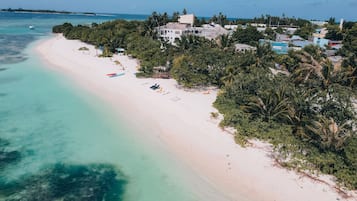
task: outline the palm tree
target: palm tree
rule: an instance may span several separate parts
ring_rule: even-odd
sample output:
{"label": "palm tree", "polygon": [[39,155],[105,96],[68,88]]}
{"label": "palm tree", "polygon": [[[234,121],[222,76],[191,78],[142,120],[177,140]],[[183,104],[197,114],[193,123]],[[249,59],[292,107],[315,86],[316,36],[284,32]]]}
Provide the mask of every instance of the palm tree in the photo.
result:
{"label": "palm tree", "polygon": [[346,73],[346,81],[347,79],[349,83],[349,87],[354,88],[357,84],[357,67],[352,68],[352,66]]}
{"label": "palm tree", "polygon": [[220,35],[222,36],[218,37],[216,41],[218,46],[220,46],[218,47],[225,50],[228,49],[230,46],[231,48],[232,42],[232,41],[229,35]]}
{"label": "palm tree", "polygon": [[323,90],[327,90],[331,85],[341,82],[342,77],[340,73],[334,69],[334,66],[330,60],[322,57],[319,51],[311,53],[311,54],[305,51],[301,51],[294,55],[299,59],[300,66],[294,71],[292,76],[296,83],[300,83],[305,84],[314,82],[314,84],[318,84]]}
{"label": "palm tree", "polygon": [[307,89],[297,88],[295,87],[291,89],[290,88],[291,94],[290,98],[291,102],[291,106],[293,106],[289,108],[289,114],[291,121],[290,123],[293,125],[293,133],[300,138],[304,140],[310,140],[311,138],[306,130],[306,127],[316,115],[317,111],[315,111],[314,106],[314,102],[316,102],[317,97],[313,95],[313,94],[317,93],[315,89]]}
{"label": "palm tree", "polygon": [[346,67],[345,68],[343,74],[344,72],[344,76],[343,81],[346,82],[341,84],[346,85],[347,85],[352,88],[353,88],[356,86],[357,82],[357,57],[355,54],[351,54],[343,61],[342,66]]}
{"label": "palm tree", "polygon": [[351,117],[351,108],[350,104],[351,100],[349,95],[350,89],[339,84],[344,81],[341,72],[335,70],[333,64],[327,59],[317,55],[317,57],[321,59],[316,59],[307,52],[301,51],[296,54],[300,61],[300,66],[294,70],[291,77],[301,90],[296,91],[294,103],[294,110],[291,115],[293,122],[292,122],[298,135],[308,139],[312,137],[307,133],[311,132],[307,128],[308,123],[305,121],[313,119],[318,122],[320,121],[318,114],[323,115],[327,118],[333,117],[335,121],[339,123]]}
{"label": "palm tree", "polygon": [[313,134],[311,135],[315,135],[314,138],[317,138],[317,143],[324,149],[328,148],[337,151],[342,149],[344,144],[348,138],[352,135],[352,132],[347,122],[340,125],[337,124],[333,118],[328,118],[320,116],[318,121],[313,121],[311,126],[309,125],[308,124],[307,129]]}
{"label": "palm tree", "polygon": [[187,36],[183,35],[176,43],[178,48],[179,48],[180,52],[186,52],[190,47],[190,45],[189,40]]}
{"label": "palm tree", "polygon": [[300,66],[296,69],[295,70],[292,75],[295,81],[295,83],[305,83],[312,80],[310,80],[313,75],[320,77],[322,77],[323,76],[321,72],[321,71],[323,67],[321,63],[314,59],[315,58],[308,53],[304,51],[301,51],[296,54],[296,56],[300,61]]}
{"label": "palm tree", "polygon": [[274,59],[274,53],[271,49],[270,45],[269,44],[266,44],[262,45],[258,45],[256,50],[255,53],[256,60],[254,65],[257,67],[262,68],[269,67],[274,63],[272,63]]}
{"label": "palm tree", "polygon": [[276,59],[275,57],[275,62],[279,64],[279,68],[286,71],[290,74],[292,74],[292,71],[293,73],[295,69],[299,67],[299,60],[298,62],[296,56],[296,52],[292,51],[289,51],[287,55],[277,55]]}
{"label": "palm tree", "polygon": [[164,23],[164,21],[168,21],[167,16],[167,14],[163,16],[162,16],[156,12],[153,12],[147,19],[144,23],[144,35],[146,36],[155,38],[156,36],[156,27],[159,27],[163,25]]}
{"label": "palm tree", "polygon": [[257,117],[261,117],[265,121],[269,122],[273,120],[279,120],[287,122],[291,121],[290,114],[290,106],[291,108],[290,102],[286,96],[286,88],[283,86],[276,90],[275,91],[271,90],[265,91],[256,96],[252,97],[250,102],[246,105],[242,107],[243,110]]}
{"label": "palm tree", "polygon": [[221,78],[221,79],[225,86],[231,86],[235,80],[236,73],[237,73],[236,69],[232,66],[228,66],[227,68],[226,66],[225,72],[225,76]]}
{"label": "palm tree", "polygon": [[334,72],[334,67],[331,61],[330,60],[326,60],[326,63],[325,61],[322,69],[321,72],[322,89],[327,89],[334,83],[335,83],[338,78],[338,74],[335,70]]}
{"label": "palm tree", "polygon": [[191,49],[193,49],[198,48],[201,44],[205,42],[206,41],[202,38],[197,36],[191,35],[184,35],[177,41],[177,45],[181,53],[182,52],[187,52]]}

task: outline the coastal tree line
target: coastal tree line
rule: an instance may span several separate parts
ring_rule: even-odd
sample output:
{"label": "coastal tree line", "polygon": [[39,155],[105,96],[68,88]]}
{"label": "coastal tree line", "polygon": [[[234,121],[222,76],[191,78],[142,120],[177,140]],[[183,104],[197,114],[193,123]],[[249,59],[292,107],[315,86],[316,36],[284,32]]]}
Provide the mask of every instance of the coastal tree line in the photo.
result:
{"label": "coastal tree line", "polygon": [[[255,138],[267,141],[273,144],[278,155],[277,159],[281,165],[301,170],[318,170],[323,173],[334,175],[340,183],[352,189],[357,189],[357,151],[356,114],[357,38],[357,23],[351,23],[329,37],[343,38],[343,49],[338,53],[344,57],[342,64],[338,66],[334,65],[323,53],[321,49],[315,46],[308,46],[300,51],[291,51],[286,55],[278,55],[271,51],[270,45],[259,45],[257,40],[261,38],[270,39],[277,31],[269,29],[263,33],[257,31],[255,27],[249,26],[245,29],[238,29],[230,36],[220,36],[215,41],[195,36],[183,36],[174,46],[157,39],[154,27],[170,21],[174,21],[178,14],[170,16],[163,14],[154,13],[145,21],[131,21],[117,20],[89,26],[74,26],[68,23],[53,27],[53,33],[63,33],[67,39],[77,39],[104,49],[105,57],[115,52],[115,48],[122,47],[132,56],[139,59],[141,68],[137,76],[152,76],[154,66],[167,66],[170,74],[180,84],[186,87],[217,86],[220,90],[214,105],[224,117],[221,125],[236,128],[235,138],[238,143],[245,144],[250,139]],[[282,23],[289,24],[296,23],[300,28],[305,26],[308,30],[303,32],[310,34],[312,25],[307,20],[286,18]],[[256,51],[236,52],[234,46],[237,42],[249,44],[256,46]],[[275,18],[263,16],[252,20],[264,23],[268,21],[274,23]],[[220,20],[227,19],[221,14],[211,20]],[[330,23],[330,30],[335,29],[336,24]]]}

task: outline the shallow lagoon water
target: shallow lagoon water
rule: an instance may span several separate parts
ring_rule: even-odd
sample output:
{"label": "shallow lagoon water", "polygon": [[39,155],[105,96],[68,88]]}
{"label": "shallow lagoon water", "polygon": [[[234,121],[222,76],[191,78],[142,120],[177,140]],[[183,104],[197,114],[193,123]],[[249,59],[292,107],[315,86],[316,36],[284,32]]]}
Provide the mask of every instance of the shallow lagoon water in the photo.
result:
{"label": "shallow lagoon water", "polygon": [[[196,200],[193,191],[185,181],[185,173],[168,154],[162,153],[162,149],[156,149],[153,145],[149,145],[140,140],[140,133],[127,125],[125,120],[113,114],[110,108],[106,107],[105,103],[78,88],[68,79],[48,69],[32,51],[34,44],[33,42],[49,35],[49,28],[54,23],[60,23],[64,19],[41,19],[31,18],[31,22],[39,24],[44,27],[33,33],[23,27],[28,25],[28,19],[17,16],[13,19],[10,15],[9,20],[0,19],[0,43],[9,50],[0,52],[0,67],[5,70],[0,71],[0,138],[10,141],[5,150],[18,150],[21,154],[19,161],[10,164],[0,171],[1,183],[8,183],[23,180],[34,175],[41,175],[44,168],[57,164],[81,165],[100,164],[114,165],[125,177],[126,183],[122,200],[148,201],[171,200]],[[94,19],[85,18],[78,20],[76,15],[74,22],[90,22]],[[11,60],[17,56],[22,59]],[[102,17],[96,21],[103,21]]]}

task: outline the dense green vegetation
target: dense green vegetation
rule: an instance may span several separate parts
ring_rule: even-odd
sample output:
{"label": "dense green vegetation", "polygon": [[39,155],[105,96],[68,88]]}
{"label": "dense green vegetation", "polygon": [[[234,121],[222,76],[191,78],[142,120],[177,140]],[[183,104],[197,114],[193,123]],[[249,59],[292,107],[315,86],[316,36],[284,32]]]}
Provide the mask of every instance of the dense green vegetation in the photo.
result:
{"label": "dense green vegetation", "polygon": [[267,68],[258,68],[252,65],[248,67],[248,71],[236,70],[233,82],[224,86],[214,105],[224,114],[223,126],[231,126],[237,129],[236,139],[241,142],[248,138],[255,138],[267,140],[273,143],[283,156],[280,160],[288,159],[293,155],[295,159],[305,159],[305,161],[291,160],[285,165],[300,162],[293,167],[318,169],[324,173],[333,174],[343,183],[352,188],[357,188],[356,170],[355,162],[357,155],[355,145],[357,138],[353,129],[355,125],[355,112],[351,101],[353,90],[356,86],[351,86],[345,82],[344,72],[337,72],[333,70],[333,66],[324,58],[316,60],[306,50],[299,52],[292,52],[288,55],[280,58],[288,75],[284,74],[273,75]]}
{"label": "dense green vegetation", "polygon": [[[274,61],[279,64],[283,73],[274,74],[268,69],[275,67],[269,63],[258,68],[253,63],[248,66],[237,66],[230,77],[232,81],[225,83],[214,105],[225,115],[221,126],[230,126],[237,129],[236,138],[238,142],[243,143],[250,138],[256,138],[268,141],[275,145],[276,149],[280,154],[279,159],[282,164],[291,167],[303,169],[317,169],[326,174],[333,174],[343,184],[353,189],[357,189],[357,168],[356,163],[357,157],[356,146],[357,138],[355,129],[356,123],[356,113],[353,103],[356,93],[356,77],[357,61],[356,56],[357,38],[356,25],[346,32],[344,52],[347,56],[340,69],[336,69],[328,59],[324,56],[319,48],[310,45],[301,51],[291,52],[287,55],[274,56]],[[249,55],[253,53],[245,53]]]}
{"label": "dense green vegetation", "polygon": [[327,39],[339,41],[337,40],[343,40],[343,34],[339,27],[340,26],[334,25],[329,25],[325,28],[327,28],[328,32],[325,37]]}
{"label": "dense green vegetation", "polygon": [[[341,67],[335,67],[319,48],[314,46],[308,46],[300,51],[291,52],[287,55],[277,55],[272,52],[270,46],[264,45],[258,45],[257,40],[261,38],[272,38],[280,30],[273,31],[268,29],[265,34],[260,33],[254,27],[249,26],[245,29],[238,29],[230,36],[221,36],[215,40],[209,40],[195,36],[184,36],[173,46],[157,39],[155,32],[155,27],[178,18],[178,12],[171,17],[155,13],[143,22],[118,20],[88,27],[65,24],[53,28],[54,33],[63,33],[68,39],[78,39],[114,53],[116,47],[125,47],[128,54],[138,58],[141,62],[140,75],[147,76],[152,76],[154,66],[168,66],[172,77],[185,87],[217,86],[221,90],[214,105],[223,114],[224,118],[220,125],[233,127],[237,130],[235,137],[238,143],[244,143],[251,138],[255,138],[271,142],[274,146],[278,154],[277,159],[283,165],[293,168],[315,170],[334,175],[341,184],[353,189],[357,189],[357,159],[356,112],[353,105],[356,93],[357,45],[357,25],[352,24],[345,26],[342,32],[331,32],[331,38],[338,38],[342,35],[344,47],[339,53],[345,57]],[[300,27],[297,32],[301,37],[308,38],[314,29],[310,22],[300,19],[284,18],[283,24],[292,24]],[[251,44],[257,47],[257,51],[236,52],[233,45],[237,42]],[[282,18],[267,17],[253,19],[257,23],[274,23]],[[226,20],[225,16],[221,14],[210,20],[218,22]],[[331,30],[335,30],[335,25],[329,25]]]}
{"label": "dense green vegetation", "polygon": [[299,36],[307,40],[312,34],[313,33],[314,33],[316,26],[311,25],[313,24],[308,23],[298,29],[296,31],[294,34]]}
{"label": "dense green vegetation", "polygon": [[[247,44],[253,45],[257,45],[260,38],[261,40],[265,36],[254,27],[252,26],[248,26],[244,29],[239,27],[234,33],[232,36],[232,39],[237,42]],[[274,39],[275,41],[275,38]]]}

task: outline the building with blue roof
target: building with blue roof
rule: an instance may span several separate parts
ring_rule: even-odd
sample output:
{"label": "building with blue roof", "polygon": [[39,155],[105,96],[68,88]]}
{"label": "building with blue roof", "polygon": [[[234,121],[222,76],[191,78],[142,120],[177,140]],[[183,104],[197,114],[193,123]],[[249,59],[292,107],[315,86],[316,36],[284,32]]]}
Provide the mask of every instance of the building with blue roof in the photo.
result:
{"label": "building with blue roof", "polygon": [[289,49],[289,46],[287,42],[281,42],[269,40],[261,39],[259,41],[260,46],[261,45],[266,44],[270,44],[272,48],[273,51],[278,54],[287,54]]}
{"label": "building with blue roof", "polygon": [[318,46],[325,49],[326,47],[327,45],[328,47],[329,43],[330,40],[324,38],[314,37],[313,39],[313,43]]}
{"label": "building with blue roof", "polygon": [[291,43],[293,46],[303,48],[309,45],[313,45],[314,43],[310,41],[305,40],[303,41],[292,41]]}

